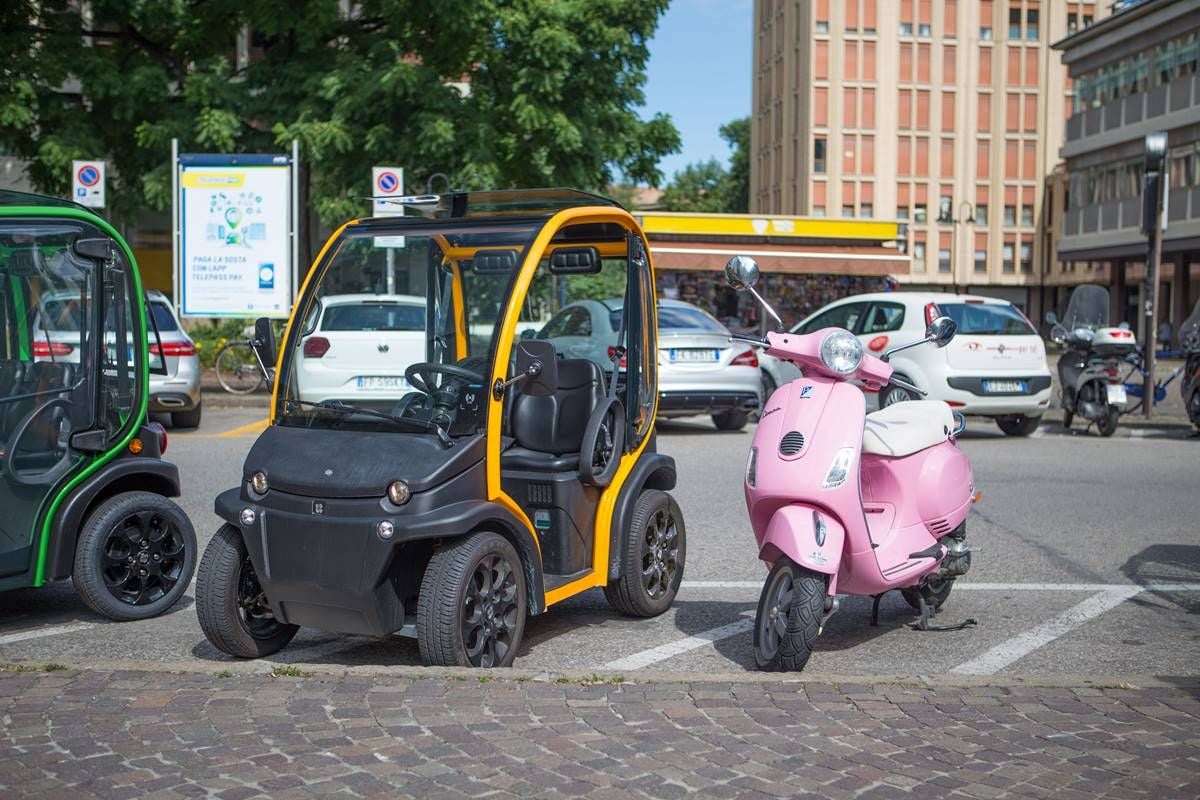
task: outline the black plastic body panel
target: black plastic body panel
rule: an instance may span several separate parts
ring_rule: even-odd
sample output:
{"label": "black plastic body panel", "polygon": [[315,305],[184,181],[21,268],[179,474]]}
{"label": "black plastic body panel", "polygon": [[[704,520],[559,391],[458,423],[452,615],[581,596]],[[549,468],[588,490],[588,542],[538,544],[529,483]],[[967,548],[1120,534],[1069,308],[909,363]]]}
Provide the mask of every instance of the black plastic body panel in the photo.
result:
{"label": "black plastic body panel", "polygon": [[595,514],[600,492],[598,487],[582,485],[577,472],[549,472],[505,470],[501,478],[504,491],[518,503],[533,523],[541,546],[544,572],[550,575],[570,575],[590,570],[592,566],[594,543]]}
{"label": "black plastic body panel", "polygon": [[628,542],[635,503],[644,489],[659,489],[667,492],[675,487],[677,478],[675,460],[669,456],[655,452],[653,440],[641,455],[621,489],[613,511],[609,556],[608,575],[610,581],[620,577],[624,553]]}
{"label": "black plastic body panel", "polygon": [[139,436],[147,444],[141,455],[134,455],[127,450],[105,465],[74,489],[57,510],[51,529],[51,539],[46,574],[48,580],[62,580],[72,575],[78,535],[89,510],[99,502],[116,494],[128,491],[148,491],[168,497],[177,497],[181,494],[178,467],[157,457],[158,436],[144,427]]}
{"label": "black plastic body panel", "polygon": [[711,392],[660,392],[658,404],[658,414],[704,413],[717,412],[738,409],[748,411],[753,411],[759,409],[759,396],[753,392],[723,391]]}

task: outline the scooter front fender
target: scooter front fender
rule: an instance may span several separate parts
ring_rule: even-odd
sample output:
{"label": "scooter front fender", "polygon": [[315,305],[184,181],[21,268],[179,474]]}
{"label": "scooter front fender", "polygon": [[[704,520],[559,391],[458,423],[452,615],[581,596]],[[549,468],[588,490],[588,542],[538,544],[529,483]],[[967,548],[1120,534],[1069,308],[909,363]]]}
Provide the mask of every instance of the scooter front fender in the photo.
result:
{"label": "scooter front fender", "polygon": [[[783,554],[798,565],[823,574],[836,575],[841,563],[845,542],[845,528],[834,516],[813,506],[796,503],[781,507],[773,515],[760,545],[759,558],[771,565]],[[831,580],[831,592],[836,583]]]}

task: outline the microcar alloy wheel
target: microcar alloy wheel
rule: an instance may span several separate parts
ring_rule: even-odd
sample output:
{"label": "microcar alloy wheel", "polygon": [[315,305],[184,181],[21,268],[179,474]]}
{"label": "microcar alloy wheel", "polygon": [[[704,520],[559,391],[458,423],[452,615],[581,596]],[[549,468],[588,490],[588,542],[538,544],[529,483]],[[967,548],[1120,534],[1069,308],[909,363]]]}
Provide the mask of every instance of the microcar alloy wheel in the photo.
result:
{"label": "microcar alloy wheel", "polygon": [[206,637],[216,648],[229,655],[242,658],[255,658],[270,655],[282,649],[296,634],[298,626],[279,622],[273,616],[255,572],[240,531],[227,523],[214,534],[202,557],[197,577],[196,600],[198,621]]}
{"label": "microcar alloy wheel", "polygon": [[186,514],[174,503],[158,494],[146,492],[127,492],[105,500],[87,518],[77,544],[73,580],[80,596],[90,608],[114,620],[138,620],[157,616],[173,606],[187,589],[195,568],[197,546],[194,531]]}
{"label": "microcar alloy wheel", "polygon": [[666,611],[673,602],[683,578],[686,553],[686,533],[681,511],[671,495],[658,490],[646,490],[639,497],[634,511],[623,557],[622,576],[606,585],[604,591],[610,606],[623,614],[640,617],[656,616]]}
{"label": "microcar alloy wheel", "polygon": [[417,630],[420,653],[425,664],[434,666],[511,667],[519,648],[526,616],[526,584],[521,562],[513,546],[501,536],[492,532],[481,532],[457,539],[437,549],[426,568],[418,599]]}
{"label": "microcar alloy wheel", "polygon": [[771,569],[761,595],[755,617],[753,643],[756,664],[759,669],[774,671],[798,671],[803,669],[810,657],[820,632],[826,594],[826,577],[799,567],[785,556],[780,556]]}

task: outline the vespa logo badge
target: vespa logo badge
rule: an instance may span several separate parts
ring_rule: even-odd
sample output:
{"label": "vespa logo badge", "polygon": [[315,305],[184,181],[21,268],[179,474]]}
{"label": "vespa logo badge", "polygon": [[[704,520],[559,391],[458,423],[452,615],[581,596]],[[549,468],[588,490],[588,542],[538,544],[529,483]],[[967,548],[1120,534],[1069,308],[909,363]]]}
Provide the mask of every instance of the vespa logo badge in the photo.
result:
{"label": "vespa logo badge", "polygon": [[323,515],[325,512],[325,503],[322,501],[314,501],[312,504],[312,515]]}
{"label": "vespa logo badge", "polygon": [[798,397],[800,399],[811,399],[813,386],[811,385],[806,385],[801,388],[800,393]]}
{"label": "vespa logo badge", "polygon": [[382,353],[386,353],[390,351],[390,346],[386,343],[380,343],[377,347],[378,352]]}

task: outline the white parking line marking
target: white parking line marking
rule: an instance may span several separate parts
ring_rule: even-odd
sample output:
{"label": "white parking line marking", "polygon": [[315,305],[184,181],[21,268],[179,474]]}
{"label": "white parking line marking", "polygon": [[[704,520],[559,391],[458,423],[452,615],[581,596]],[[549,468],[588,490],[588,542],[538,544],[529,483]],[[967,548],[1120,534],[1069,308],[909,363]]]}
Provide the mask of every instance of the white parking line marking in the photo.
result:
{"label": "white parking line marking", "polygon": [[643,668],[681,654],[748,631],[753,628],[753,619],[740,619],[731,623],[625,657],[607,663],[601,668],[608,670],[630,670]]}
{"label": "white parking line marking", "polygon": [[962,663],[951,669],[951,673],[977,675],[991,675],[1094,618],[1117,606],[1141,592],[1143,587],[1131,586],[1121,589],[1112,589],[1099,592],[1069,609],[1058,616],[993,647],[978,657]]}
{"label": "white parking line marking", "polygon": [[94,627],[94,623],[77,623],[27,631],[0,636],[0,645],[4,645],[34,639],[76,632]]}
{"label": "white parking line marking", "polygon": [[[954,591],[1063,591],[1096,592],[1121,591],[1135,589],[1135,593],[1143,591],[1166,591],[1185,592],[1200,591],[1200,582],[1192,583],[1154,583],[1145,585],[1121,584],[1000,583],[964,582],[955,581]],[[765,581],[765,576],[763,581],[684,581],[681,586],[685,589],[760,589]]]}

